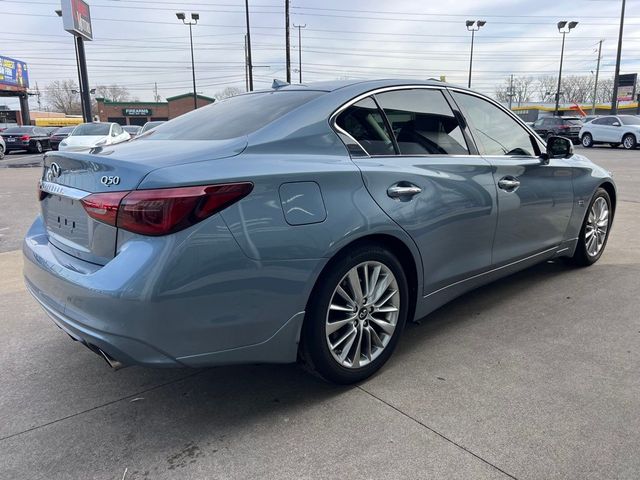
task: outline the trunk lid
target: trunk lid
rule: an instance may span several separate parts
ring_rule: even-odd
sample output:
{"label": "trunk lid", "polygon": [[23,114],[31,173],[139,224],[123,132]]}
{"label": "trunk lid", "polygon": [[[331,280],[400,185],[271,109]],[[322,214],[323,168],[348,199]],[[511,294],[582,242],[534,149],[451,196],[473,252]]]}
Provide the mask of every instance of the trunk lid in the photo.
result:
{"label": "trunk lid", "polygon": [[123,144],[98,148],[83,152],[50,152],[46,154],[41,180],[42,190],[47,193],[41,201],[42,214],[51,244],[68,254],[92,263],[104,265],[116,254],[117,228],[95,220],[87,214],[81,202],[82,198],[94,193],[135,190],[142,180],[152,171],[164,167],[235,156],[242,152],[246,146],[246,137],[222,141],[197,141],[147,140],[143,138]]}

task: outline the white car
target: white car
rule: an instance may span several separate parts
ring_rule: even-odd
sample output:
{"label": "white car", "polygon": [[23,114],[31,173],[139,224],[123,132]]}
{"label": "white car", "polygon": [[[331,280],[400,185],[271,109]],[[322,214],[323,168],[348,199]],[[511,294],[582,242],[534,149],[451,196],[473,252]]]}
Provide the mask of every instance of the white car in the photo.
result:
{"label": "white car", "polygon": [[614,115],[598,117],[583,125],[579,133],[580,140],[583,146],[588,148],[596,144],[608,144],[615,148],[622,144],[624,148],[630,150],[636,148],[640,143],[640,117],[632,115]]}
{"label": "white car", "polygon": [[1,161],[4,157],[6,149],[6,145],[1,135],[0,138],[0,159]]}
{"label": "white car", "polygon": [[79,125],[59,144],[59,150],[64,151],[85,150],[90,148],[116,144],[129,140],[131,137],[119,124],[110,122],[95,122],[93,123],[87,123]]}

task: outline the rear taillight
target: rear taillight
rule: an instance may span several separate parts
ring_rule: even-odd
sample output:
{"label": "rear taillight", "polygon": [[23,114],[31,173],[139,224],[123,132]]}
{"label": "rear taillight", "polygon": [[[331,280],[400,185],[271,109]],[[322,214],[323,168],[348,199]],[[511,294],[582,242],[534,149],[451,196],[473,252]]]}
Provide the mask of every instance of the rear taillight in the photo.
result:
{"label": "rear taillight", "polygon": [[28,135],[22,135],[20,138],[21,141],[28,141],[30,140],[30,136]]}
{"label": "rear taillight", "polygon": [[119,205],[124,197],[130,192],[112,192],[93,194],[82,199],[81,202],[87,213],[93,218],[109,225],[116,226]]}
{"label": "rear taillight", "polygon": [[128,192],[113,192],[93,194],[83,199],[82,204],[89,215],[96,220],[139,234],[157,236],[176,232],[199,222],[232,204],[249,194],[254,186],[249,182],[228,184],[134,191]]}

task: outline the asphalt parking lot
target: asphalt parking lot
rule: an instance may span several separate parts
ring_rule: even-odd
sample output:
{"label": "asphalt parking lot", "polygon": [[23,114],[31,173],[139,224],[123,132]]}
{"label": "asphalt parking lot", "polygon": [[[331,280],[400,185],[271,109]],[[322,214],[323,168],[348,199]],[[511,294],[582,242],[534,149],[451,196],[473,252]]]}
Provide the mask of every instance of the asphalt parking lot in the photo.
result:
{"label": "asphalt parking lot", "polygon": [[588,269],[574,269],[560,262],[543,264],[466,295],[407,329],[396,353],[381,373],[357,387],[336,387],[311,376],[297,366],[249,366],[196,370],[155,370],[133,367],[113,372],[98,357],[60,332],[23,288],[20,241],[36,213],[35,185],[40,168],[1,168],[39,163],[40,158],[13,153],[0,162],[0,391],[0,479],[347,478],[397,478],[638,479],[640,473],[640,152],[606,148],[576,149],[612,171],[619,187],[618,210],[607,249],[598,264]]}

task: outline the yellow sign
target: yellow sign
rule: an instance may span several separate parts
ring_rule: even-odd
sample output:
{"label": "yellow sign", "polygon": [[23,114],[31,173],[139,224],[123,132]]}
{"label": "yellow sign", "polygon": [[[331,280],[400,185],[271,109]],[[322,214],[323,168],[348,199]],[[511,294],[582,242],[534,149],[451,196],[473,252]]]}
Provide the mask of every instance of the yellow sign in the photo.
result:
{"label": "yellow sign", "polygon": [[35,125],[42,127],[49,127],[60,126],[58,127],[67,126],[73,126],[78,125],[84,123],[82,118],[51,117],[53,118],[39,118],[35,119]]}

